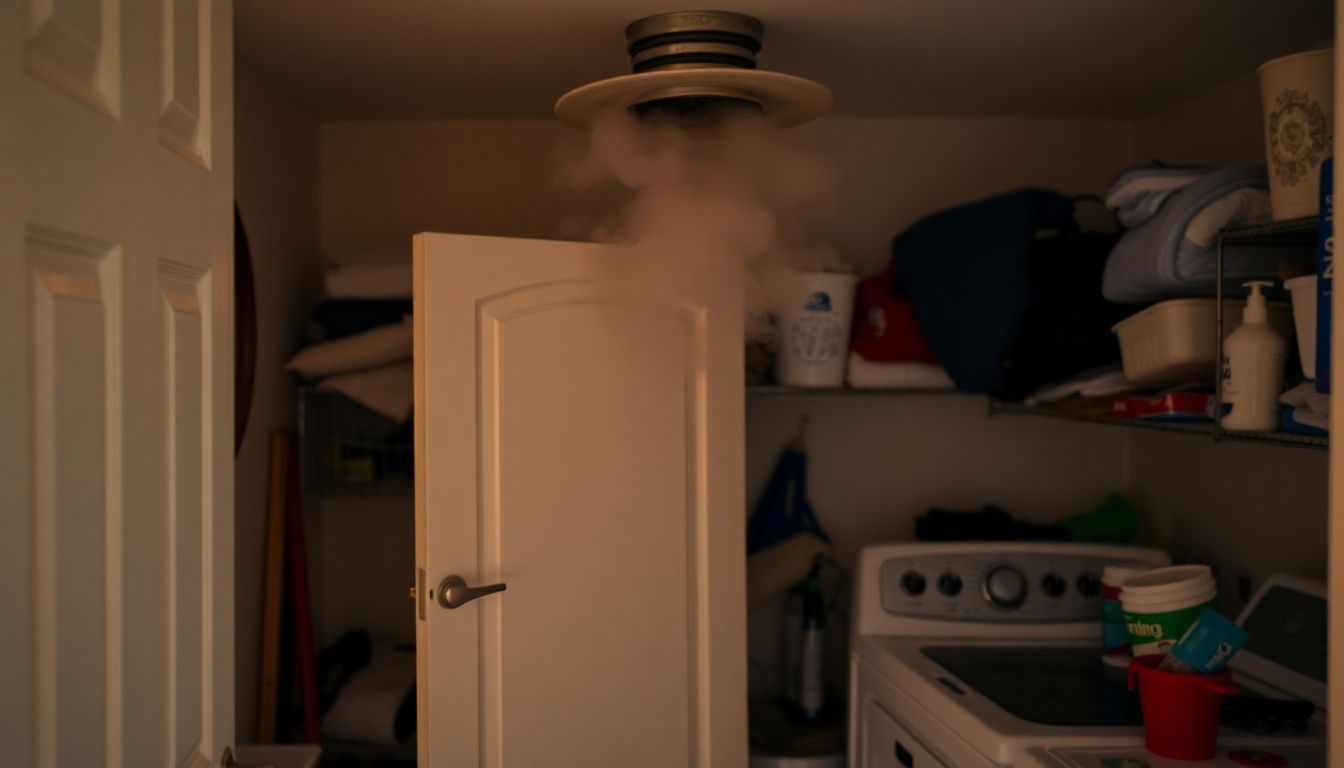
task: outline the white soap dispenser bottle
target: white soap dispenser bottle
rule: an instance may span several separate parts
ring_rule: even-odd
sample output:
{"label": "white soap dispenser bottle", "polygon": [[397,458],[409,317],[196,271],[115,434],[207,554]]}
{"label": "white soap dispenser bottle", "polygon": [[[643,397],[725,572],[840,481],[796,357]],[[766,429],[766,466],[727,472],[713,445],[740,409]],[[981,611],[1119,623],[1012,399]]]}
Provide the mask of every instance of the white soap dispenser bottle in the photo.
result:
{"label": "white soap dispenser bottle", "polygon": [[1268,325],[1266,301],[1260,288],[1274,286],[1271,281],[1252,281],[1244,284],[1251,289],[1242,317],[1242,324],[1225,339],[1222,378],[1222,401],[1225,411],[1221,419],[1222,427],[1229,430],[1246,431],[1276,431],[1279,425],[1279,398],[1286,359],[1286,344],[1284,339]]}

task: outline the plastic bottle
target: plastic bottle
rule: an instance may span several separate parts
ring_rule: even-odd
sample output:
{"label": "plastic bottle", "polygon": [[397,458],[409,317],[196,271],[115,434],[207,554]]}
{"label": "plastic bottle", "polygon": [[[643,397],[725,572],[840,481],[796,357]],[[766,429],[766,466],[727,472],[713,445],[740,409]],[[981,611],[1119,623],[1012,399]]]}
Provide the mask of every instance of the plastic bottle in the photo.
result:
{"label": "plastic bottle", "polygon": [[1222,379],[1223,403],[1232,407],[1221,418],[1221,424],[1225,429],[1243,431],[1275,431],[1279,425],[1279,402],[1286,356],[1286,344],[1283,338],[1268,325],[1266,302],[1260,288],[1274,285],[1268,281],[1252,281],[1244,284],[1251,289],[1242,318],[1242,323],[1225,341]]}
{"label": "plastic bottle", "polygon": [[825,606],[819,579],[820,560],[813,563],[812,569],[803,586],[802,646],[799,670],[799,711],[804,720],[813,721],[822,717],[825,702],[824,669],[825,660],[824,645],[825,619]]}

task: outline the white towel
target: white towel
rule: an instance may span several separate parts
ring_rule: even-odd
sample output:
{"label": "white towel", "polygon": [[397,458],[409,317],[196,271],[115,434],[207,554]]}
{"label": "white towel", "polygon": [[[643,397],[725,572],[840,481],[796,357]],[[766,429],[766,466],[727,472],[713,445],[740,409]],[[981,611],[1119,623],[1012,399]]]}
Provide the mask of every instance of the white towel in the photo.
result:
{"label": "white towel", "polygon": [[412,297],[413,279],[413,267],[408,261],[388,264],[344,265],[326,272],[325,281],[327,296],[332,299],[378,300],[383,299],[408,299]]}
{"label": "white towel", "polygon": [[324,737],[377,744],[395,745],[407,740],[414,731],[414,715],[416,672],[414,653],[377,646],[368,666],[354,672],[338,693],[330,709],[322,718],[321,731]]}
{"label": "white towel", "polygon": [[369,370],[346,373],[324,379],[318,385],[319,389],[338,392],[367,407],[399,422],[404,422],[410,417],[414,401],[413,378],[413,363],[404,362]]}
{"label": "white towel", "polygon": [[943,367],[935,364],[911,362],[889,363],[876,363],[870,362],[854,352],[850,352],[848,360],[847,381],[854,388],[928,389],[955,389],[954,384]]}
{"label": "white towel", "polygon": [[1140,389],[1125,378],[1122,369],[1118,366],[1108,366],[1081,373],[1071,379],[1059,383],[1048,385],[1034,393],[1023,402],[1031,406],[1063,400],[1076,395],[1082,397],[1102,397],[1133,392]]}
{"label": "white towel", "polygon": [[378,327],[362,333],[326,342],[302,350],[287,363],[286,368],[308,379],[323,378],[346,372],[364,370],[410,359],[413,351],[413,327],[408,316],[400,323]]}

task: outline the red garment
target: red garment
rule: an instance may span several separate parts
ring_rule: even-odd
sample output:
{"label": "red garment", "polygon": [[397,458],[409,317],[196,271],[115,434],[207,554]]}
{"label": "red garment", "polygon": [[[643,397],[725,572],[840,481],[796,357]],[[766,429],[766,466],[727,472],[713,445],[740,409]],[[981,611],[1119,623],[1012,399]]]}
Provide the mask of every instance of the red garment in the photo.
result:
{"label": "red garment", "polygon": [[895,289],[895,277],[889,265],[884,271],[859,282],[856,292],[851,348],[867,361],[880,363],[901,362],[938,363],[926,337],[918,324],[912,303]]}

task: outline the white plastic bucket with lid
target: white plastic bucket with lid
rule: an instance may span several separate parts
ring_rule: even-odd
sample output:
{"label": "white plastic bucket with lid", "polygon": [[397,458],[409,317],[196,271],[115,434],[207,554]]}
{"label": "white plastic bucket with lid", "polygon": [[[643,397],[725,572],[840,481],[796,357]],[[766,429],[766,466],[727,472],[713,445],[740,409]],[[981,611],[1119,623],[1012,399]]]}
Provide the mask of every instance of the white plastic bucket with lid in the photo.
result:
{"label": "white plastic bucket with lid", "polygon": [[1304,377],[1313,381],[1316,376],[1316,361],[1317,299],[1317,275],[1308,275],[1287,280],[1284,285],[1291,295],[1298,349]]}
{"label": "white plastic bucket with lid", "polygon": [[1319,207],[1319,171],[1321,162],[1332,154],[1333,112],[1333,47],[1295,54],[1271,60],[1258,68],[1264,123],[1265,142],[1272,218],[1276,221],[1318,214]]}
{"label": "white plastic bucket with lid", "polygon": [[1130,640],[1120,598],[1121,586],[1124,581],[1135,576],[1153,569],[1151,564],[1140,562],[1110,563],[1104,566],[1101,574],[1102,594],[1102,645],[1104,660],[1113,666],[1127,666],[1130,658]]}
{"label": "white plastic bucket with lid", "polygon": [[852,321],[854,296],[857,279],[852,273],[800,272],[791,276],[776,308],[776,317],[779,324],[779,349],[776,359],[776,381],[782,385],[811,387],[830,387],[843,385]]}
{"label": "white plastic bucket with lid", "polygon": [[1205,565],[1183,565],[1159,568],[1128,578],[1122,583],[1120,596],[1133,654],[1139,656],[1164,653],[1182,637],[1205,608],[1215,608],[1217,587],[1210,568]]}

